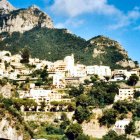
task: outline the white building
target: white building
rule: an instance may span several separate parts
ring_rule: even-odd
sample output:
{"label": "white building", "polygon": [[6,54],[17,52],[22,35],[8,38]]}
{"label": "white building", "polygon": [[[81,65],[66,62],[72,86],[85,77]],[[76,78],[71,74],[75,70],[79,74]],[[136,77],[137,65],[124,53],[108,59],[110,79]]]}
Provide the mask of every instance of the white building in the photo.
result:
{"label": "white building", "polygon": [[86,69],[88,75],[98,75],[99,77],[106,76],[111,76],[111,70],[109,66],[99,66],[95,65],[93,66],[87,66]]}
{"label": "white building", "polygon": [[2,58],[2,57],[7,55],[10,56],[11,56],[11,53],[8,51],[0,51],[0,58]]}
{"label": "white building", "polygon": [[75,77],[86,77],[87,75],[86,70],[86,66],[81,64],[77,64],[74,68],[74,72],[72,76]]}
{"label": "white building", "polygon": [[137,70],[130,70],[132,71],[127,71],[126,75],[128,78],[132,75],[136,75],[139,76],[139,74]]}
{"label": "white building", "polygon": [[129,119],[126,119],[122,120],[116,121],[115,126],[114,125],[113,129],[117,134],[125,134],[125,130],[126,124],[127,126],[130,122],[130,120]]}
{"label": "white building", "polygon": [[119,100],[132,100],[134,95],[134,91],[136,91],[132,88],[122,88],[120,89],[119,90],[118,96],[117,94],[115,97],[115,102],[117,102]]}
{"label": "white building", "polygon": [[113,75],[121,74],[126,75],[127,71],[128,70],[120,69],[116,69],[112,72],[112,76]]}
{"label": "white building", "polygon": [[64,77],[65,79],[65,74],[63,73],[58,72],[60,73],[55,73],[53,76],[53,85],[57,87],[58,88],[64,88],[65,86]]}
{"label": "white building", "polygon": [[114,75],[125,75],[127,79],[126,80],[132,75],[134,74],[138,76],[139,74],[140,73],[136,70],[131,70],[129,71],[121,69],[117,69],[113,71],[112,74],[112,75],[116,76]]}
{"label": "white building", "polygon": [[120,81],[127,80],[127,78],[122,74],[117,74],[112,77],[114,78],[109,80],[111,81]]}
{"label": "white building", "polygon": [[70,77],[71,76],[74,74],[74,55],[73,54],[70,56],[66,56],[64,59],[65,64],[66,62],[66,68]]}
{"label": "white building", "polygon": [[62,101],[66,100],[61,98],[65,95],[60,93],[59,93],[55,91],[50,90],[38,89],[31,89],[28,96],[26,96],[26,97],[33,99],[38,103],[43,102],[41,101],[46,101],[44,102],[49,103],[53,101]]}

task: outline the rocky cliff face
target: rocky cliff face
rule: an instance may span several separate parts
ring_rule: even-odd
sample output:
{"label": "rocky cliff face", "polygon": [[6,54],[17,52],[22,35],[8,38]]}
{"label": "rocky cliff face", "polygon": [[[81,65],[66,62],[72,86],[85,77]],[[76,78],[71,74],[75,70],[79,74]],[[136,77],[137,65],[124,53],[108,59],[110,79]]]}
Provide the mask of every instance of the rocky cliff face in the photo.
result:
{"label": "rocky cliff face", "polygon": [[23,140],[23,135],[19,133],[20,134],[18,134],[16,129],[9,123],[10,122],[5,119],[7,118],[3,118],[0,122],[0,138],[8,139],[15,140]]}
{"label": "rocky cliff face", "polygon": [[[6,108],[5,107],[1,102],[0,104],[0,139],[3,138],[3,139],[16,140],[30,140],[31,138],[31,137],[27,130],[28,129],[26,123],[24,121],[21,116],[19,116],[16,115],[17,111],[13,108],[12,107],[8,109]],[[20,117],[20,119],[18,118]]]}
{"label": "rocky cliff face", "polygon": [[5,14],[10,12],[11,11],[15,10],[16,8],[11,5],[7,0],[0,0],[0,14]]}
{"label": "rocky cliff face", "polygon": [[[0,19],[0,33],[5,32],[10,32],[8,33],[16,32],[20,32],[22,33],[26,31],[30,30],[35,27],[42,27],[53,28],[53,23],[51,19],[48,15],[41,11],[40,10],[39,8],[35,6],[32,6],[27,9],[19,9],[17,10],[13,8],[8,8],[10,9],[9,12],[1,12]],[[5,9],[0,10],[3,11],[5,11]]]}

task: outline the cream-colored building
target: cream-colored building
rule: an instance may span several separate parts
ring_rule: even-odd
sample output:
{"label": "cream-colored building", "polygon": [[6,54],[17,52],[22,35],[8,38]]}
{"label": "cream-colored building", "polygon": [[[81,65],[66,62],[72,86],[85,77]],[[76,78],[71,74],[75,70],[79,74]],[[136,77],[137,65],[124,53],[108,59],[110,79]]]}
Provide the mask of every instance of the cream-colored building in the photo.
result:
{"label": "cream-colored building", "polygon": [[76,66],[75,64],[74,71],[74,72],[72,76],[75,77],[86,77],[87,75],[86,70],[86,66],[81,64],[77,64]]}
{"label": "cream-colored building", "polygon": [[117,102],[119,100],[132,100],[134,96],[134,91],[136,91],[132,88],[122,88],[120,89],[119,90],[118,96],[117,94],[115,97],[115,102]]}
{"label": "cream-colored building", "polygon": [[52,90],[37,89],[31,89],[29,93],[29,97],[36,100],[37,104],[38,103],[41,101],[45,101],[49,103],[52,101],[62,101],[66,99],[63,99],[64,94],[62,94]]}
{"label": "cream-colored building", "polygon": [[127,79],[132,75],[134,74],[138,76],[139,76],[139,74],[138,70],[131,70],[129,71],[121,69],[117,69],[113,71],[112,74],[113,75],[125,75]]}
{"label": "cream-colored building", "polygon": [[111,70],[109,66],[99,66],[95,65],[93,66],[87,66],[86,69],[88,75],[98,75],[99,77],[102,76],[111,76]]}
{"label": "cream-colored building", "polygon": [[65,86],[65,79],[64,81],[65,77],[65,74],[63,73],[57,72],[59,73],[55,73],[53,76],[53,85],[58,88],[64,88]]}

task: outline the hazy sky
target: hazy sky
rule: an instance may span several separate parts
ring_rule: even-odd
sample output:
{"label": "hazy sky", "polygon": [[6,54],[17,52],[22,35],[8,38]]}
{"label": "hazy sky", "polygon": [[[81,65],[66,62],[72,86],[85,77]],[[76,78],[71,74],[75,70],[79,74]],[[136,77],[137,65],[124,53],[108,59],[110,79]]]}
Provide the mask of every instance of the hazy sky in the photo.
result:
{"label": "hazy sky", "polygon": [[140,0],[9,0],[9,2],[13,5],[18,8],[25,8],[29,6],[34,4],[44,11],[53,19],[55,27],[60,28],[66,28],[70,30],[71,32],[88,40],[89,39],[95,36],[99,35],[103,35],[119,41],[122,46],[127,50],[130,57],[140,62],[140,48],[139,44],[140,42]]}

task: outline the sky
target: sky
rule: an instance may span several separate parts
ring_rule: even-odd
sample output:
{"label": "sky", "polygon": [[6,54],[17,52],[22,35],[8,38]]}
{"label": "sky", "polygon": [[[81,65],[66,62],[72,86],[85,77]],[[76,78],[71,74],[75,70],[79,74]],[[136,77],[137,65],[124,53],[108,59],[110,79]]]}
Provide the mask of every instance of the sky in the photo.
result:
{"label": "sky", "polygon": [[119,42],[128,53],[130,57],[131,58],[136,61],[140,62],[140,45],[139,47],[140,39],[140,0],[9,0],[10,3],[17,8],[26,8],[32,5],[37,5],[42,10],[48,14],[52,19],[56,28],[66,28],[76,35],[86,39],[87,40],[98,35],[103,35],[115,40]]}

